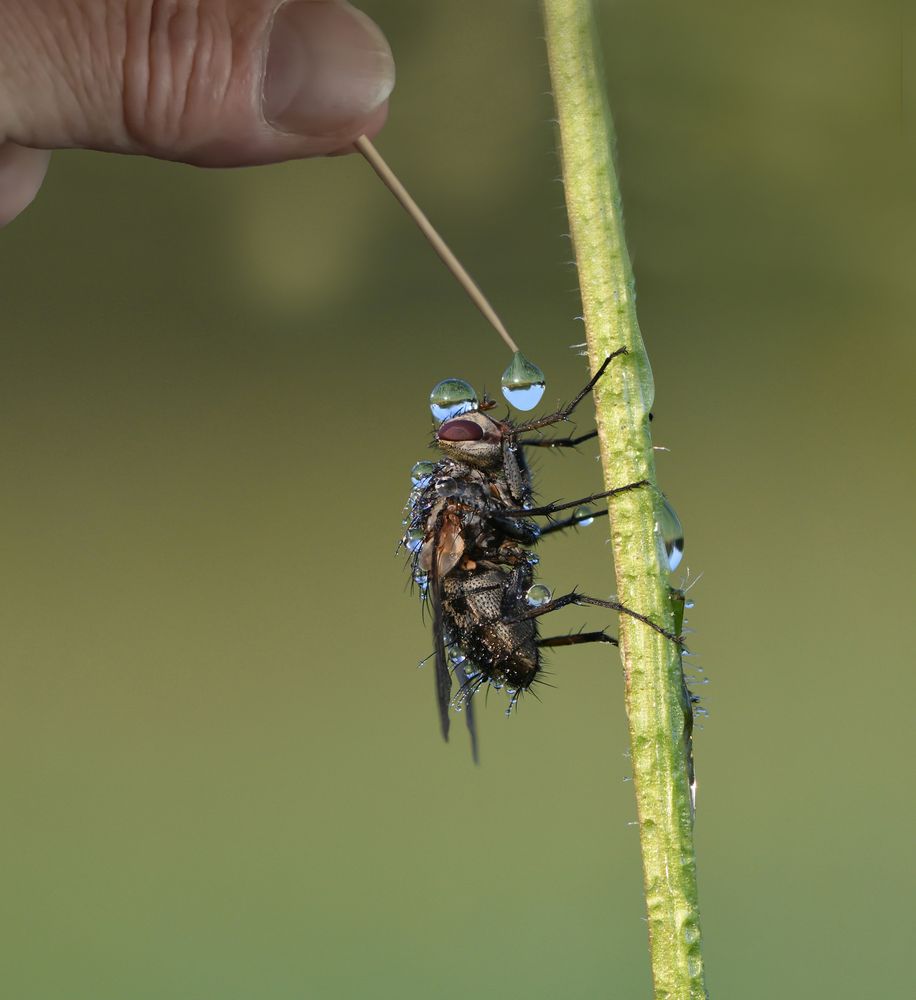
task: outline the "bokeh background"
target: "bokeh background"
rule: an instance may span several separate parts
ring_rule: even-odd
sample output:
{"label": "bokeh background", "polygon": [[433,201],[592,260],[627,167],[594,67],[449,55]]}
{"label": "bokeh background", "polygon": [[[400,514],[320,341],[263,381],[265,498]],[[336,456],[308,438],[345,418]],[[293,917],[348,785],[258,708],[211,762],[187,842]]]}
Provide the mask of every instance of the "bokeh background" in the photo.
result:
{"label": "bokeh background", "polygon": [[[15,1000],[649,996],[647,945],[619,660],[605,649],[559,650],[549,658],[555,686],[507,720],[497,696],[481,714],[483,765],[472,767],[461,725],[448,747],[438,737],[430,672],[415,667],[432,645],[396,548],[411,464],[429,455],[428,390],[441,377],[457,374],[494,393],[508,355],[359,157],[223,173],[73,151],[56,157],[40,200],[0,237],[3,319],[0,409],[2,596],[0,981]],[[897,997],[912,990],[913,805],[911,593],[914,204],[912,16],[900,3],[831,3],[601,3],[600,12],[641,321],[655,374],[659,477],[686,524],[697,658],[711,682],[699,690],[710,713],[697,737],[699,873],[708,980],[713,997]],[[400,78],[380,146],[488,292],[519,340],[549,374],[548,402],[569,397],[586,377],[573,345],[583,339],[563,206],[539,13],[533,2],[364,2],[393,44]],[[543,543],[542,579],[558,589],[611,590],[604,525]],[[600,487],[594,449],[538,459],[541,495],[571,498]],[[557,627],[613,625],[595,609],[571,609]]]}

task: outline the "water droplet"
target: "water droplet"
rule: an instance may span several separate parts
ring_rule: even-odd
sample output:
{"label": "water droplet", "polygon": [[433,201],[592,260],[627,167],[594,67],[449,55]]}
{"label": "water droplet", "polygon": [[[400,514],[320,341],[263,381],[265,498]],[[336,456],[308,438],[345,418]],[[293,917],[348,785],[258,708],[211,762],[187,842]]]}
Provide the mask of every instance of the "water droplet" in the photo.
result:
{"label": "water droplet", "polygon": [[529,588],[526,594],[526,599],[529,604],[534,607],[540,607],[548,603],[552,598],[552,592],[547,586],[540,584],[536,584]]}
{"label": "water droplet", "polygon": [[454,667],[465,662],[466,658],[465,654],[457,647],[453,646],[448,649],[448,657],[450,662]]}
{"label": "water droplet", "polygon": [[533,409],[541,400],[545,392],[546,380],[543,371],[529,360],[520,352],[516,352],[509,366],[502,375],[501,384],[503,395],[510,404],[519,410],[526,411]]}
{"label": "water droplet", "polygon": [[657,527],[665,547],[669,572],[673,572],[681,562],[684,550],[684,531],[679,518],[673,507],[667,499],[662,495],[662,511]]}
{"label": "water droplet", "polygon": [[423,529],[412,529],[405,534],[404,544],[408,551],[415,554],[422,546],[425,535]]}
{"label": "water droplet", "polygon": [[527,552],[526,555],[527,562],[532,566],[539,564],[540,560],[539,556],[535,553]]}
{"label": "water droplet", "polygon": [[430,461],[419,461],[411,468],[411,481],[413,486],[425,485],[425,481],[431,476],[435,469],[435,464]]}
{"label": "water droplet", "polygon": [[578,524],[581,528],[592,524],[594,520],[592,509],[588,505],[583,505],[576,508],[573,513],[573,516],[578,519]]}
{"label": "water droplet", "polygon": [[475,391],[469,383],[461,379],[449,378],[443,380],[436,384],[430,394],[430,406],[434,419],[441,423],[447,419],[478,408],[478,399]]}

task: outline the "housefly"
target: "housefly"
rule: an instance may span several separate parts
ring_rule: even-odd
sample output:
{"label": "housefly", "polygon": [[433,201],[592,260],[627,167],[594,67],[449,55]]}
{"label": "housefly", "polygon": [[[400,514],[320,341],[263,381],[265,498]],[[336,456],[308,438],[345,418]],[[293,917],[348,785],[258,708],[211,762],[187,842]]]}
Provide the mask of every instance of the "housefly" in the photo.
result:
{"label": "housefly", "polygon": [[[472,697],[483,685],[508,689],[510,713],[520,695],[538,680],[543,648],[598,642],[617,644],[617,640],[603,631],[541,637],[538,618],[568,605],[593,605],[631,615],[677,643],[680,638],[644,616],[616,602],[589,597],[575,591],[556,598],[533,580],[537,557],[530,551],[542,537],[606,513],[582,505],[649,485],[646,479],[570,502],[537,505],[533,502],[531,474],[525,456],[525,447],[572,447],[597,436],[596,430],[576,437],[546,438],[528,435],[567,420],[603,375],[614,358],[626,352],[623,347],[609,356],[582,390],[566,405],[546,416],[518,423],[490,415],[496,404],[487,400],[478,405],[472,389],[460,380],[450,380],[454,404],[432,409],[440,421],[434,443],[444,455],[437,463],[418,463],[414,471],[414,487],[407,502],[404,543],[410,553],[412,573],[432,618],[436,693],[442,735],[448,739],[450,705],[464,711],[476,761],[477,743]],[[460,686],[452,701],[452,673]],[[549,519],[541,526],[535,518]]]}

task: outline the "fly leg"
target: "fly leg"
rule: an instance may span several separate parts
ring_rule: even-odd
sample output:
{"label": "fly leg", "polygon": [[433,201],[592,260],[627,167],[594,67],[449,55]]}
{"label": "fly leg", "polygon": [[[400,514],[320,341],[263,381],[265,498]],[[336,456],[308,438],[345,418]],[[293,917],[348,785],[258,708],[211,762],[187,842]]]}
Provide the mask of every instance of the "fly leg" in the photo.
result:
{"label": "fly leg", "polygon": [[608,601],[590,597],[574,591],[569,594],[554,599],[540,606],[531,608],[514,615],[509,623],[532,619],[570,605],[587,605],[605,608],[627,615],[645,624],[677,645],[683,648],[683,638],[670,632],[647,617],[635,611],[616,601]]}
{"label": "fly leg", "polygon": [[605,642],[616,646],[619,645],[617,639],[603,631],[596,632],[583,632],[543,638],[537,640],[538,647],[553,647],[574,645],[593,642]]}
{"label": "fly leg", "polygon": [[542,538],[546,535],[572,527],[584,522],[587,522],[595,518],[608,515],[608,509],[597,511],[591,511],[578,515],[574,514],[571,516],[561,520],[555,521],[540,529],[538,538]]}
{"label": "fly leg", "polygon": [[575,501],[549,504],[540,507],[520,508],[510,508],[499,512],[501,516],[526,518],[537,515],[548,515],[569,509],[601,499],[611,497],[635,489],[650,485],[649,481],[644,479],[618,488],[593,494]]}
{"label": "fly leg", "polygon": [[516,434],[534,430],[567,420],[578,405],[593,388],[602,376],[613,359],[627,353],[627,347],[621,347],[607,357],[594,375],[585,386],[569,403],[552,413],[542,417],[517,425],[515,429]]}
{"label": "fly leg", "polygon": [[585,441],[596,438],[598,435],[597,429],[578,436],[562,438],[527,438],[518,440],[517,443],[524,446],[550,448],[574,448]]}

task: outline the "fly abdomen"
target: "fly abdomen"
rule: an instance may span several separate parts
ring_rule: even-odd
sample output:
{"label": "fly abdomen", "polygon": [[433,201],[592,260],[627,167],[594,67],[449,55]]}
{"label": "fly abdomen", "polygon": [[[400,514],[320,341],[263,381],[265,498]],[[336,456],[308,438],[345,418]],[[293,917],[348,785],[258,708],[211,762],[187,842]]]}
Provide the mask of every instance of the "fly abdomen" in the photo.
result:
{"label": "fly abdomen", "polygon": [[537,623],[532,619],[517,620],[519,595],[526,591],[525,580],[530,584],[531,569],[527,564],[519,567],[453,572],[443,581],[442,596],[443,617],[446,628],[456,644],[476,666],[482,676],[492,683],[516,690],[526,689],[532,684],[540,668]]}

